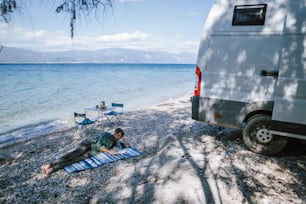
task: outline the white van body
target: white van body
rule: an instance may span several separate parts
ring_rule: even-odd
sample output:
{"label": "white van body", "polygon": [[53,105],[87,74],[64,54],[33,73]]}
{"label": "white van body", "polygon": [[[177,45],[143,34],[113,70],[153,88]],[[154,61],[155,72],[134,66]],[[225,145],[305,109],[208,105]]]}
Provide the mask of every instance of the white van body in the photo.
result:
{"label": "white van body", "polygon": [[[254,132],[255,141],[247,145],[250,149],[256,152],[271,154],[279,151],[284,147],[275,148],[272,140],[281,136],[306,139],[306,4],[306,0],[217,0],[213,5],[205,25],[199,49],[197,63],[195,92],[192,103],[192,119],[228,127],[232,127],[244,129],[256,116],[269,116],[270,120],[267,125],[261,125],[260,132]],[[256,119],[254,123],[258,124],[261,119]],[[284,146],[285,141],[283,140],[279,146]],[[248,136],[244,133],[245,143]],[[252,128],[248,127],[249,135]],[[264,150],[271,148],[275,150]]]}

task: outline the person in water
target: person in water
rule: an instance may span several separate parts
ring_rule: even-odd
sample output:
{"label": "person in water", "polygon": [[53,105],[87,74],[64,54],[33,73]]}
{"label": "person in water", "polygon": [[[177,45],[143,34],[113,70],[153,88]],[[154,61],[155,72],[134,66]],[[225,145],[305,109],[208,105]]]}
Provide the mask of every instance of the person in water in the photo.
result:
{"label": "person in water", "polygon": [[69,165],[81,160],[81,157],[88,153],[95,155],[99,153],[103,152],[111,154],[117,154],[116,150],[112,148],[117,145],[118,142],[121,138],[123,141],[122,146],[126,147],[130,147],[128,140],[124,136],[124,131],[120,128],[116,128],[113,134],[107,132],[103,132],[99,135],[91,139],[86,139],[81,141],[74,150],[64,155],[52,162],[44,165],[41,168],[43,173],[46,178],[52,173]]}

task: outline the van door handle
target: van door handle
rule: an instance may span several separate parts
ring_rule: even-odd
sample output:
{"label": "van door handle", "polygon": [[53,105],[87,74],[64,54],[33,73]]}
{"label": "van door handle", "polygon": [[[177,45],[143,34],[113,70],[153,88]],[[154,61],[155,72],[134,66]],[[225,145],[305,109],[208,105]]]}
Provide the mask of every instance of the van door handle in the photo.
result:
{"label": "van door handle", "polygon": [[263,76],[269,77],[270,76],[274,77],[278,77],[279,73],[278,71],[265,70],[261,70],[261,71],[260,75]]}

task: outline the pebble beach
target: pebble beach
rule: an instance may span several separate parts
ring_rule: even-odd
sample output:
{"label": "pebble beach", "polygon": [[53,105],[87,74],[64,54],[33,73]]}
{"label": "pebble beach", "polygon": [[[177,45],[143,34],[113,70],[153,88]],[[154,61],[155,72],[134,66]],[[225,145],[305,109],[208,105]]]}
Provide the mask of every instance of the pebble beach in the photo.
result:
{"label": "pebble beach", "polygon": [[75,173],[69,174],[62,170],[57,171],[48,178],[43,178],[40,166],[51,161],[54,157],[72,149],[82,138],[95,136],[102,131],[112,132],[115,127],[102,122],[84,131],[81,137],[77,135],[75,127],[51,133],[0,148],[0,203],[301,203],[305,203],[306,197],[306,152],[305,143],[300,141],[292,141],[284,151],[278,155],[270,157],[250,152],[242,142],[240,130],[224,129],[191,120],[191,105],[188,96],[177,100],[167,102],[143,109],[126,113],[122,115],[119,127],[123,128],[130,143],[143,154],[138,157],[122,160],[93,169]]}

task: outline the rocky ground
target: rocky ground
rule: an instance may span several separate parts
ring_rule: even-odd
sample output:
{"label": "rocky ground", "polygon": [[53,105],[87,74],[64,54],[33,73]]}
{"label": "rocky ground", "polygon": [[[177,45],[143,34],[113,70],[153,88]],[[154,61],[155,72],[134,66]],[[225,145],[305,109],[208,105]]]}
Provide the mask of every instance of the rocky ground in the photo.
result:
{"label": "rocky ground", "polygon": [[[175,102],[171,102],[134,112],[125,113],[121,120],[121,125],[132,145],[142,152],[142,156],[130,159],[118,161],[95,169],[69,174],[62,169],[44,180],[40,170],[41,165],[51,161],[54,156],[59,155],[72,148],[81,138],[75,134],[75,129],[71,129],[54,133],[20,143],[0,148],[0,203],[274,203],[306,203],[306,150],[305,142],[292,140],[284,151],[278,155],[271,157],[255,154],[249,151],[245,146],[242,141],[240,132],[228,129],[223,129],[194,121],[190,119],[190,103],[186,98]],[[95,136],[100,131],[114,131],[107,124],[101,123],[86,131],[85,137]]]}

